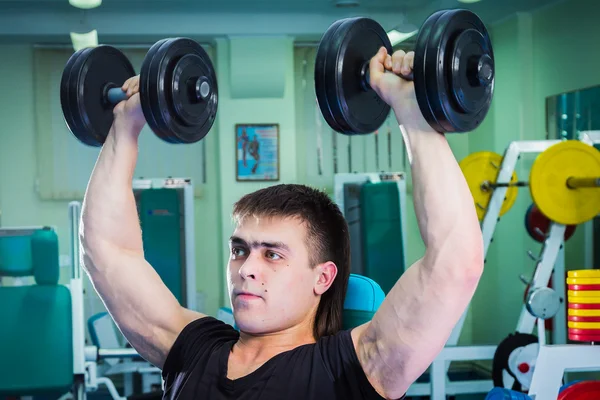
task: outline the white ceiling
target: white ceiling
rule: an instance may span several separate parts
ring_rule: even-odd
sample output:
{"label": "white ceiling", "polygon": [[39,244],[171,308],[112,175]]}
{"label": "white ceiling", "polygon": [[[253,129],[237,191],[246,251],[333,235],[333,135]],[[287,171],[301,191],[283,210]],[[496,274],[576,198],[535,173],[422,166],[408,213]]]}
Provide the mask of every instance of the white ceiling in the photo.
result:
{"label": "white ceiling", "polygon": [[488,26],[519,11],[531,11],[562,0],[486,0],[473,4],[460,3],[456,0],[350,0],[359,2],[357,7],[344,8],[336,7],[335,2],[345,0],[104,0],[102,5],[85,13],[70,6],[67,0],[0,0],[0,41],[54,42],[59,41],[69,42],[68,31],[84,32],[88,29],[98,29],[100,35],[112,41],[145,41],[172,35],[184,35],[197,38],[208,38],[226,35],[292,35],[301,40],[317,40],[332,22],[340,18],[360,15],[370,17],[380,22],[386,30],[405,25],[420,26],[429,14],[437,10],[451,8],[468,8],[477,13]]}

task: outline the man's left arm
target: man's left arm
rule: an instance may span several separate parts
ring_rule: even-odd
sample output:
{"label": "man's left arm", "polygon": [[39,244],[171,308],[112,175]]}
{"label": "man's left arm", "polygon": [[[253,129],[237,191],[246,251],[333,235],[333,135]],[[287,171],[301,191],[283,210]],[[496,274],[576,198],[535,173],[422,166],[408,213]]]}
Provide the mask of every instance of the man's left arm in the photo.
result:
{"label": "man's left arm", "polygon": [[425,255],[409,268],[393,287],[371,321],[353,330],[352,338],[360,362],[367,377],[375,389],[384,397],[394,399],[403,396],[409,387],[428,367],[443,348],[453,329],[470,302],[483,270],[483,241],[471,194],[463,175],[444,135],[425,129],[413,129],[404,132],[407,147],[412,154],[413,198],[420,231],[426,247]]}

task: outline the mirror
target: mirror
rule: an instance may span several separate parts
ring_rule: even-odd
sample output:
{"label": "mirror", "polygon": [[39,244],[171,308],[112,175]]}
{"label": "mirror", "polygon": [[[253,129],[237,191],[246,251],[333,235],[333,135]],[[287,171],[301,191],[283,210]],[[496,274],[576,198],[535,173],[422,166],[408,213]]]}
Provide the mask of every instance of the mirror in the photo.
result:
{"label": "mirror", "polygon": [[546,123],[547,139],[578,139],[580,131],[600,130],[600,86],[596,86],[563,93],[546,98]]}

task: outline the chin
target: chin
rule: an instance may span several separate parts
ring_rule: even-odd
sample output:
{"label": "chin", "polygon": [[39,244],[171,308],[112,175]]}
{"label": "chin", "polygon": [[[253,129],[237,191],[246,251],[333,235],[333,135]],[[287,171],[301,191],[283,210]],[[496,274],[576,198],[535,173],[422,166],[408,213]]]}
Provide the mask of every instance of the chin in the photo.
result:
{"label": "chin", "polygon": [[234,312],[234,319],[239,330],[251,334],[258,334],[270,332],[278,330],[279,321],[268,319],[267,314],[255,312],[247,309],[245,309]]}

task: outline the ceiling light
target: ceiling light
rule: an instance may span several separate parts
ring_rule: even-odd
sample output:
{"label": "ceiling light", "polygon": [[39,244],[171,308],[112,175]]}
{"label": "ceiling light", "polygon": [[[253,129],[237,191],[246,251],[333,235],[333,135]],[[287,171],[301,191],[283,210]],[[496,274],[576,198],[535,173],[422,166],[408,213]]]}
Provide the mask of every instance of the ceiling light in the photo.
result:
{"label": "ceiling light", "polygon": [[98,47],[98,35],[96,30],[92,30],[91,32],[81,34],[73,32],[70,33],[72,44],[75,51],[85,48],[92,47]]}
{"label": "ceiling light", "polygon": [[101,5],[102,1],[103,0],[69,0],[69,4],[74,7],[84,9],[88,9],[95,8]]}
{"label": "ceiling light", "polygon": [[418,29],[410,32],[401,32],[395,29],[387,33],[390,41],[392,45],[392,47],[412,37],[418,33]]}
{"label": "ceiling light", "polygon": [[335,2],[335,6],[339,8],[346,8],[357,7],[360,5],[360,1],[358,0],[336,0]]}
{"label": "ceiling light", "polygon": [[476,3],[482,0],[458,0],[458,2],[463,3],[470,4],[472,3]]}

